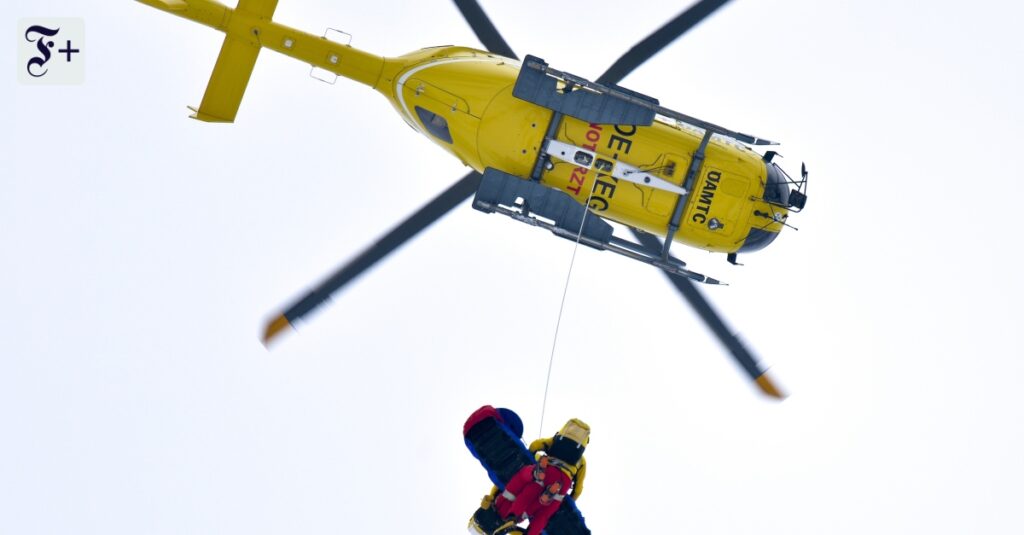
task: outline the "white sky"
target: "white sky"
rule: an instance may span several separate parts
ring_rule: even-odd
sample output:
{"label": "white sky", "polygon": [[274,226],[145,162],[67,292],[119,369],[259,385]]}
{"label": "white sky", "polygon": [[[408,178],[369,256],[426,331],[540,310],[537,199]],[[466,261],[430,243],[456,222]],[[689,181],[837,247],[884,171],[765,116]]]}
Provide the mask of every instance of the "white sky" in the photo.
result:
{"label": "white sky", "polygon": [[[461,424],[470,411],[485,403],[515,408],[535,438],[554,325],[573,244],[463,205],[349,288],[330,306],[268,353],[257,340],[263,320],[465,173],[461,165],[407,127],[379,94],[341,80],[333,87],[308,78],[308,67],[271,52],[262,53],[235,125],[211,125],[188,120],[185,105],[199,103],[222,38],[215,32],[133,2],[13,1],[3,11],[0,92],[4,106],[0,166],[0,534],[458,533],[490,483],[461,441]],[[1017,259],[1023,172],[1011,161],[1021,148],[1024,43],[1017,37],[1024,9],[1014,2],[932,2],[923,10],[881,1],[736,0],[623,82],[685,113],[783,142],[784,164],[794,175],[805,160],[811,173],[808,207],[777,242],[737,268],[701,251],[677,251],[699,269],[732,285],[707,291],[720,311],[768,363],[792,397],[778,404],[760,396],[658,271],[609,254],[579,250],[554,363],[544,435],[576,415],[593,426],[586,490],[579,504],[595,533],[942,534],[1023,532],[1024,456],[1018,302],[1024,297]],[[649,0],[550,3],[537,1],[483,3],[516,52],[538,54],[557,68],[591,78],[684,6]],[[450,2],[284,0],[274,19],[317,34],[328,25],[354,34],[354,46],[390,56],[435,44],[480,45]],[[86,19],[85,86],[27,87],[16,82],[16,20],[33,16],[77,16]]]}

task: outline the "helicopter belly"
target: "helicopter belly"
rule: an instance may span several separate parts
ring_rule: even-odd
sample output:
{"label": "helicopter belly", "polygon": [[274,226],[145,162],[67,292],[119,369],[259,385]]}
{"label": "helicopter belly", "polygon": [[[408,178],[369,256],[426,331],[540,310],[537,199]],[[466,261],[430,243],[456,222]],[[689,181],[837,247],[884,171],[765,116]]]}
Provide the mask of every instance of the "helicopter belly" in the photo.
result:
{"label": "helicopter belly", "polygon": [[[656,234],[664,234],[671,214],[680,198],[679,192],[684,180],[689,159],[676,153],[686,147],[680,145],[679,140],[658,123],[649,127],[626,125],[609,125],[591,124],[567,116],[558,133],[557,141],[592,152],[598,165],[584,166],[568,161],[556,161],[542,177],[543,183],[567,192],[580,203],[587,203],[591,210],[605,218]],[[648,186],[626,180],[612,172],[609,167],[621,164],[629,165],[665,185],[661,188]]]}
{"label": "helicopter belly", "polygon": [[[644,188],[644,208],[654,216],[668,220],[676,206],[679,196],[673,192],[654,188]],[[667,176],[675,182],[681,182],[690,163],[690,158],[677,153],[668,152],[662,155],[660,162],[661,175]]]}
{"label": "helicopter belly", "polygon": [[552,111],[523,101],[512,95],[512,82],[497,93],[487,107],[481,120],[479,132],[478,155],[483,167],[490,167],[523,177],[529,177],[539,154],[546,129],[552,116]]}
{"label": "helicopter belly", "polygon": [[[703,158],[697,158],[705,131],[660,119],[648,125],[590,123],[513,95],[521,65],[477,50],[452,47],[417,51],[401,59],[404,63],[385,76],[394,92],[389,97],[407,123],[479,173],[490,167],[524,179],[538,178],[542,184],[559,190],[603,218],[710,251],[731,253],[739,250],[752,228],[763,228],[777,233],[778,223],[760,220],[756,214],[765,185],[766,167],[760,156],[739,144],[714,135],[707,144]],[[594,163],[579,166],[570,155],[561,160],[548,152],[548,141],[556,141],[560,146],[580,148],[592,155]],[[661,184],[648,186],[612,171],[625,165]],[[692,169],[695,157],[700,165]]]}

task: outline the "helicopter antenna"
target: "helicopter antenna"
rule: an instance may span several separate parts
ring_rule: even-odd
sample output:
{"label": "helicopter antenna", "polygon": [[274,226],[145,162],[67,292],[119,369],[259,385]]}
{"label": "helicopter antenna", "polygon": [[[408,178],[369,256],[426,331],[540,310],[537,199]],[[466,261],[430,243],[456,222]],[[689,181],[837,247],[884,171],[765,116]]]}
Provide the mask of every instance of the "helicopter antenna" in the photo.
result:
{"label": "helicopter antenna", "polygon": [[755,209],[754,214],[756,216],[765,218],[769,220],[769,222],[759,229],[763,230],[773,223],[777,222],[786,227],[798,232],[798,228],[787,223],[785,218],[778,218],[774,217],[770,214],[756,210]]}

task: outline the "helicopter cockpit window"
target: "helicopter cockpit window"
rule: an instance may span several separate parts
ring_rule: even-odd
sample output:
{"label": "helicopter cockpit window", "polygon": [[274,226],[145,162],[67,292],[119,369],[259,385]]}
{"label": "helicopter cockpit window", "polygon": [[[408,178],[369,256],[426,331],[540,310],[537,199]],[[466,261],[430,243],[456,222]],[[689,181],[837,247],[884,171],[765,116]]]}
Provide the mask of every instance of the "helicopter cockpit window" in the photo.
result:
{"label": "helicopter cockpit window", "polygon": [[764,200],[782,206],[786,206],[789,198],[789,193],[788,184],[792,182],[788,175],[778,166],[771,162],[768,166],[767,178],[764,196]]}
{"label": "helicopter cockpit window", "polygon": [[416,105],[415,110],[420,120],[430,134],[448,143],[452,143],[453,141],[446,119],[443,117]]}

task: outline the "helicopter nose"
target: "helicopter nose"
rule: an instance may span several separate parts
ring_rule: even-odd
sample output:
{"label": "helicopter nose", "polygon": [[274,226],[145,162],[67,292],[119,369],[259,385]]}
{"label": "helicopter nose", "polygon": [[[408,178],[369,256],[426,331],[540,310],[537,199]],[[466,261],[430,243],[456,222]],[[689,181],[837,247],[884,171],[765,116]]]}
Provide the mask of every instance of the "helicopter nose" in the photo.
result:
{"label": "helicopter nose", "polygon": [[743,244],[737,251],[739,253],[747,253],[763,249],[775,240],[778,236],[780,232],[762,229],[754,227],[750,231]]}
{"label": "helicopter nose", "polygon": [[[785,173],[773,162],[767,161],[766,166],[766,175],[765,187],[762,197],[767,203],[768,211],[774,213],[766,213],[761,210],[755,210],[754,214],[765,218],[770,222],[784,220],[785,216],[780,213],[780,209],[789,205],[792,199]],[[752,227],[742,245],[737,252],[747,253],[765,248],[778,237],[778,230],[769,230],[765,224],[764,228]]]}

